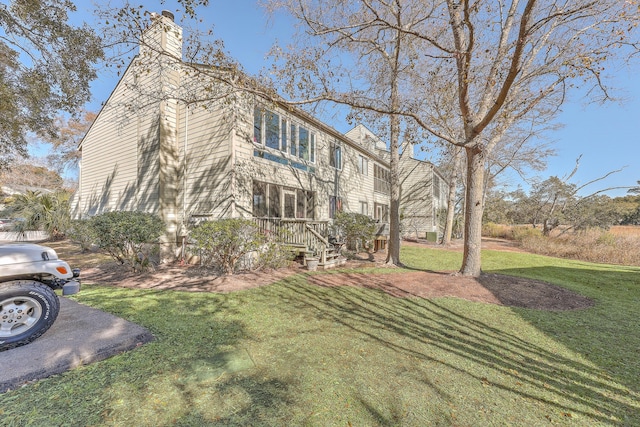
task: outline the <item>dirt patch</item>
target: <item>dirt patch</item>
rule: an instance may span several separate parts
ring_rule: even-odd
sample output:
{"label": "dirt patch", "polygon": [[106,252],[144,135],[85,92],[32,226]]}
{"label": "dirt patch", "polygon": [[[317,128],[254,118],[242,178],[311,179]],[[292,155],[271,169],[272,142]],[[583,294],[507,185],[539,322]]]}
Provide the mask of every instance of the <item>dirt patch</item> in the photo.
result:
{"label": "dirt patch", "polygon": [[593,300],[561,287],[545,282],[523,278],[496,274],[483,274],[478,280],[479,284],[497,298],[502,305],[552,311],[583,309],[594,305]]}
{"label": "dirt patch", "polygon": [[[348,273],[314,274],[308,276],[309,283],[324,287],[351,286],[381,290],[395,297],[404,298],[410,297],[431,298],[447,296],[486,303],[542,310],[574,310],[593,306],[593,301],[566,289],[541,281],[495,274],[484,274],[478,279],[460,276],[450,272],[391,272],[380,274],[357,272],[358,269],[384,266],[385,253],[375,253],[366,258],[349,261],[345,267],[357,271]],[[186,291],[225,293],[267,285],[295,274],[307,274],[306,270],[299,265],[287,269],[265,272],[245,273],[222,277],[200,267],[174,265],[162,266],[155,271],[141,275],[130,273],[114,263],[107,263],[100,266],[84,269],[82,273],[83,281],[89,283],[110,284],[123,287],[149,289],[166,289]],[[486,245],[495,250],[521,250],[507,242],[492,240]],[[404,244],[423,244],[419,242],[404,242]],[[458,250],[454,245],[447,250]]]}

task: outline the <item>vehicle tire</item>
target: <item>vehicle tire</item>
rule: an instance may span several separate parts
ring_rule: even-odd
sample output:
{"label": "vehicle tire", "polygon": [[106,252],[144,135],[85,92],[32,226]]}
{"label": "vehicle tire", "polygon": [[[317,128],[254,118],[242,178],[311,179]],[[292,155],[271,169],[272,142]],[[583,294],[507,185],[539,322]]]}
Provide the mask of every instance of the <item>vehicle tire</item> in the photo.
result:
{"label": "vehicle tire", "polygon": [[39,337],[49,329],[58,316],[60,305],[58,297],[51,288],[39,282],[30,280],[19,280],[0,283],[0,351],[11,349],[31,342]]}

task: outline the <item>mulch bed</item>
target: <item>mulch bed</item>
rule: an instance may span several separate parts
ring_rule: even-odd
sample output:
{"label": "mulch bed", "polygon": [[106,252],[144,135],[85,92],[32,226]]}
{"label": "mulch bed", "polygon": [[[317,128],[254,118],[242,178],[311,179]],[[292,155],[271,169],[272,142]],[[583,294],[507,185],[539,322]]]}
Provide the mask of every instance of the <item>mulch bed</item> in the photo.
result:
{"label": "mulch bed", "polygon": [[[542,281],[496,274],[484,274],[478,279],[457,275],[452,272],[439,272],[421,271],[396,273],[391,271],[379,274],[353,272],[325,274],[321,272],[307,275],[309,283],[322,287],[351,286],[381,290],[392,296],[400,298],[422,298],[455,297],[478,302],[533,309],[554,311],[582,309],[593,306],[593,301],[567,289]],[[163,265],[155,271],[143,274],[134,274],[113,263],[109,263],[96,267],[83,270],[82,276],[85,283],[109,284],[123,287],[149,289],[166,289],[186,291],[227,293],[267,285],[295,274],[308,274],[301,266],[276,271],[244,273],[231,276],[219,276],[198,266]],[[384,265],[384,254],[374,254],[365,259],[352,260],[345,267],[352,269],[379,267]]]}
{"label": "mulch bed", "polygon": [[478,302],[541,310],[556,311],[581,309],[593,306],[593,301],[567,289],[542,281],[495,274],[484,274],[478,279],[461,276],[452,273],[422,272],[375,274],[352,273],[310,276],[309,282],[316,285],[328,287],[341,286],[353,286],[381,290],[393,296],[402,298],[415,297],[426,298],[447,297],[455,297]]}

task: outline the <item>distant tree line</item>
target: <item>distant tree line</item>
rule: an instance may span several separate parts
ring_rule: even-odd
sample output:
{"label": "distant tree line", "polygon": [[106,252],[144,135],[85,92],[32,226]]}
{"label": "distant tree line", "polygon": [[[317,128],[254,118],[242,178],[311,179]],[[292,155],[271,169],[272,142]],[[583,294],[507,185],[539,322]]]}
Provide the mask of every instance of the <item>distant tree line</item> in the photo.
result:
{"label": "distant tree line", "polygon": [[640,225],[640,195],[630,195],[612,198],[606,195],[596,193],[586,196],[577,195],[578,187],[574,184],[565,182],[557,177],[550,177],[544,181],[534,184],[528,192],[519,189],[510,192],[500,191],[489,192],[487,196],[483,222],[490,222],[502,224],[529,224],[533,227],[541,229],[544,235],[548,235],[555,229],[561,227],[563,232],[583,230],[594,227],[607,229],[614,225]]}

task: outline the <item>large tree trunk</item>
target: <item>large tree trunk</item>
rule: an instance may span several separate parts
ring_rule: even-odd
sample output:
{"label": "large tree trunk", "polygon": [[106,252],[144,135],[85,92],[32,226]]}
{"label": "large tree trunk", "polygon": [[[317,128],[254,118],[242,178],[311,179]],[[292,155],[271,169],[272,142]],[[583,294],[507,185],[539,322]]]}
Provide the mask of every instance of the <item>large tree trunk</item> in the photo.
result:
{"label": "large tree trunk", "polygon": [[[400,124],[400,118],[395,114],[390,114],[390,121],[390,206],[389,219],[390,223],[389,232],[389,243],[386,263],[400,266],[400,216],[399,212],[400,198],[399,154]],[[394,113],[400,109],[399,86],[399,58],[402,38],[398,32],[395,43],[394,60],[392,68],[390,101]]]}
{"label": "large tree trunk", "polygon": [[464,252],[463,261],[460,273],[465,276],[479,277],[481,273],[481,238],[483,207],[483,196],[485,161],[485,156],[483,151],[477,147],[465,147],[467,158],[467,177],[465,219]]}
{"label": "large tree trunk", "polygon": [[457,186],[462,154],[462,148],[458,146],[454,146],[454,155],[452,171],[449,182],[449,188],[447,204],[447,213],[445,227],[443,234],[442,244],[447,245],[451,243],[453,225],[455,213],[455,202]]}
{"label": "large tree trunk", "polygon": [[400,131],[399,118],[392,114],[391,119],[390,146],[390,200],[389,223],[389,242],[386,263],[401,266],[400,257],[400,217],[399,213],[400,195],[399,160],[399,135]]}

